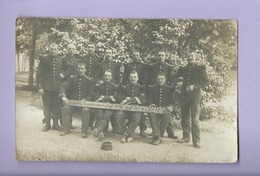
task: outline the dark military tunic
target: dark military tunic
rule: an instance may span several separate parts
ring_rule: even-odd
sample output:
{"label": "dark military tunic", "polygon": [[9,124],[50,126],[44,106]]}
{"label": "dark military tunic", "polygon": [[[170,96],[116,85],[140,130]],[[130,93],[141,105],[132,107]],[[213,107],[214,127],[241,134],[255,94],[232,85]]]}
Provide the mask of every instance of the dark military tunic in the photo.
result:
{"label": "dark military tunic", "polygon": [[97,80],[102,80],[103,78],[103,76],[106,70],[110,70],[112,74],[113,77],[112,80],[113,83],[118,84],[121,82],[120,75],[120,65],[117,63],[107,60],[104,61],[98,64],[98,76]]}
{"label": "dark military tunic", "polygon": [[64,96],[66,96],[66,90],[70,95],[70,99],[75,100],[86,100],[91,101],[93,100],[94,88],[94,83],[93,78],[90,78],[85,75],[81,76],[77,75],[78,76],[71,76],[66,82],[62,83],[62,84],[60,87],[59,93],[61,97]]}
{"label": "dark military tunic", "polygon": [[99,101],[102,102],[111,102],[115,103],[117,101],[118,91],[119,85],[117,85],[112,82],[104,82],[103,84],[99,84],[95,86],[95,89],[94,100],[97,100],[101,95],[105,96],[105,98]]}
{"label": "dark military tunic", "polygon": [[65,80],[71,75],[77,75],[77,65],[80,59],[79,57],[75,55],[71,55],[67,54],[64,58],[63,56],[63,66],[62,73],[65,79]]}
{"label": "dark military tunic", "polygon": [[139,105],[144,104],[146,100],[145,95],[145,86],[143,86],[137,83],[138,84],[134,84],[130,83],[124,86],[123,84],[121,88],[119,91],[119,103],[121,103],[126,97],[130,97],[132,99],[129,101],[125,103],[129,104],[135,104]]}
{"label": "dark military tunic", "polygon": [[[186,99],[187,98],[193,98],[197,100],[195,101],[200,101],[201,97],[201,88],[204,88],[208,83],[208,79],[205,66],[201,66],[189,64],[188,65],[184,67],[180,67],[177,73],[177,78],[182,77],[183,79],[182,94],[182,98]],[[191,92],[187,92],[186,89],[188,85],[195,85],[195,87],[193,91]]]}
{"label": "dark military tunic", "polygon": [[98,76],[99,72],[98,67],[99,62],[100,64],[100,58],[95,54],[88,54],[82,58],[81,57],[81,61],[85,63],[86,65],[86,75],[89,77],[94,78],[94,81]]}
{"label": "dark military tunic", "polygon": [[125,84],[129,83],[129,78],[130,74],[132,71],[136,71],[138,73],[138,77],[139,77],[138,83],[142,85],[146,85],[147,83],[147,75],[146,68],[147,68],[145,64],[141,62],[137,62],[133,61],[135,62],[128,63],[124,65],[125,71],[124,69],[123,80],[123,84]]}
{"label": "dark military tunic", "polygon": [[158,61],[156,62],[148,65],[148,75],[149,79],[148,82],[149,85],[153,85],[157,83],[156,78],[157,80],[157,75],[160,71],[161,72],[165,73],[166,77],[167,83],[171,84],[172,82],[172,81],[171,77],[173,73],[173,66],[165,62]]}
{"label": "dark military tunic", "polygon": [[61,58],[50,55],[46,55],[48,56],[40,56],[39,60],[40,60],[39,66],[37,72],[37,76],[36,74],[37,81],[39,88],[41,88],[48,91],[58,91],[59,87],[61,83],[61,78],[60,76],[63,65],[62,59]]}
{"label": "dark military tunic", "polygon": [[174,99],[173,95],[174,89],[173,85],[169,86],[170,85],[165,85],[161,86],[157,84],[153,85],[149,85],[148,90],[147,103],[148,105],[155,104],[157,106],[163,107],[172,106],[174,105]]}

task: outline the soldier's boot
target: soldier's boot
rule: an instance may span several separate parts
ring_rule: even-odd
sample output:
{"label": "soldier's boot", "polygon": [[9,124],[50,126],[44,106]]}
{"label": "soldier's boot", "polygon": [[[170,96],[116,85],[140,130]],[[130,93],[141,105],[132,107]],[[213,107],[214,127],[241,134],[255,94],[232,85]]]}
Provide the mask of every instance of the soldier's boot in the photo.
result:
{"label": "soldier's boot", "polygon": [[52,130],[62,131],[62,129],[60,125],[59,127],[58,120],[58,119],[53,119],[53,123]]}
{"label": "soldier's boot", "polygon": [[91,130],[94,130],[95,128],[94,124],[95,120],[96,119],[92,116],[90,116],[89,124],[89,128],[90,126]]}
{"label": "soldier's boot", "polygon": [[50,130],[51,129],[50,120],[51,119],[45,119],[45,126],[43,127],[42,132],[46,132]]}
{"label": "soldier's boot", "polygon": [[145,132],[146,128],[142,126],[140,126],[140,136],[144,138],[146,137],[146,133]]}
{"label": "soldier's boot", "polygon": [[76,129],[76,126],[73,126],[72,122],[72,118],[71,121],[70,129]]}

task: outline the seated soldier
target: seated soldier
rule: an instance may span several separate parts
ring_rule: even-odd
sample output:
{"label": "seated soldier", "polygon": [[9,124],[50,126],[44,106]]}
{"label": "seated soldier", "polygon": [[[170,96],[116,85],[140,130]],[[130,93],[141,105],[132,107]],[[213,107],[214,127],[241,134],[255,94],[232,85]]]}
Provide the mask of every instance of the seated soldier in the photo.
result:
{"label": "seated soldier", "polygon": [[[162,107],[166,107],[171,113],[173,110],[174,101],[173,92],[173,86],[170,86],[166,85],[166,77],[165,73],[161,72],[157,74],[157,84],[153,85],[149,85],[148,90],[147,103],[149,106]],[[168,124],[171,117],[171,114],[149,114],[149,117],[151,124],[154,136],[151,143],[154,145],[158,145],[162,142],[162,138],[166,130]]]}
{"label": "seated soldier", "polygon": [[[103,79],[103,83],[97,83],[95,87],[94,99],[96,102],[115,103],[116,103],[117,97],[118,85],[114,84],[111,80],[112,80],[112,74],[110,70],[106,70],[104,74]],[[95,127],[95,128],[93,132],[93,135],[99,139],[102,140],[104,139],[104,131],[107,130],[110,119],[111,121],[112,126],[113,130],[113,133],[118,133],[118,129],[117,125],[113,116],[115,111],[111,110],[106,110],[98,109],[99,110],[96,110],[95,122],[96,120]]]}
{"label": "seated soldier", "polygon": [[68,100],[66,97],[66,92],[70,92],[71,98],[73,100],[85,100],[92,101],[92,98],[94,90],[94,84],[93,79],[90,78],[85,75],[85,64],[83,63],[79,63],[77,67],[78,73],[78,75],[74,76],[70,76],[68,80],[61,85],[60,88],[59,93],[62,98],[64,105],[61,110],[62,112],[62,117],[63,125],[62,123],[63,132],[59,135],[64,136],[70,133],[70,127],[72,115],[77,110],[81,111],[82,123],[82,135],[81,133],[82,138],[87,138],[87,131],[89,127],[89,120],[90,112],[89,108],[83,107],[78,107],[68,106]]}
{"label": "seated soldier", "polygon": [[[145,103],[145,86],[142,86],[136,82],[138,82],[138,74],[135,70],[130,73],[129,79],[130,83],[125,86],[122,86],[120,90],[119,91],[119,100],[120,104],[137,105],[141,105]],[[121,142],[123,143],[130,142],[134,139],[132,136],[140,122],[141,119],[143,115],[143,113],[139,112],[130,112],[120,111],[116,113],[116,120],[119,124],[119,131],[124,133],[123,137],[121,138]],[[129,121],[129,125],[127,129],[126,130],[125,119],[126,117]]]}

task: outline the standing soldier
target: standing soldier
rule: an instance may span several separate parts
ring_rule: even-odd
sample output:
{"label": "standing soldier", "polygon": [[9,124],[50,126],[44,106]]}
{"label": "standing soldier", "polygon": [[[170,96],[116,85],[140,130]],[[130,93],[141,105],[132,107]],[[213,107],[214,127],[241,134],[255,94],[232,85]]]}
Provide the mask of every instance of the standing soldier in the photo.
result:
{"label": "standing soldier", "polygon": [[[130,74],[129,79],[130,83],[125,86],[122,86],[120,90],[119,91],[119,102],[121,102],[121,104],[136,105],[141,105],[145,103],[145,86],[141,86],[138,82],[138,73],[134,71],[133,70]],[[116,115],[116,120],[119,124],[119,131],[125,134],[123,136],[121,139],[122,144],[123,143],[130,142],[134,139],[132,136],[140,122],[141,119],[143,115],[141,112],[129,112],[119,111]],[[125,118],[127,118],[129,122],[128,128],[126,130],[125,121],[124,123]]]}
{"label": "standing soldier", "polygon": [[159,60],[154,63],[148,65],[148,69],[149,77],[148,83],[149,85],[153,85],[157,83],[157,74],[160,72],[164,72],[166,76],[166,83],[172,83],[171,77],[173,70],[173,65],[168,64],[165,60],[166,58],[166,54],[164,50],[160,50],[158,53]]}
{"label": "standing soldier", "polygon": [[[166,76],[166,84],[167,84],[171,85],[173,82],[172,78],[173,70],[174,69],[173,65],[168,64],[165,60],[166,58],[166,54],[164,50],[160,50],[158,53],[159,60],[157,62],[148,65],[148,71],[150,80],[148,81],[149,85],[155,85],[157,82],[157,76],[159,72],[163,72]],[[167,128],[168,137],[173,139],[177,139],[177,136],[174,135],[173,126],[173,122],[171,118]],[[170,93],[173,94],[173,93],[174,92]]]}
{"label": "standing soldier", "polygon": [[100,58],[95,54],[95,50],[96,48],[94,43],[90,42],[89,44],[88,42],[87,49],[87,55],[83,57],[81,61],[85,63],[86,67],[86,76],[91,77],[89,78],[94,78],[94,80],[96,80],[98,76],[99,72],[98,74],[98,65],[100,62]]}
{"label": "standing soldier", "polygon": [[61,87],[60,85],[59,96],[63,98],[62,99],[64,105],[61,110],[62,112],[63,128],[63,132],[61,133],[61,137],[70,133],[70,128],[71,120],[73,112],[79,110],[81,111],[82,121],[82,135],[81,133],[82,138],[87,138],[87,131],[89,127],[89,120],[90,112],[89,108],[83,107],[84,108],[78,107],[68,106],[68,100],[66,96],[66,92],[70,92],[71,98],[69,99],[74,100],[83,100],[92,101],[93,97],[94,89],[94,83],[93,78],[90,78],[85,75],[86,68],[84,63],[78,63],[78,75],[74,76],[70,76],[66,82],[62,83]]}
{"label": "standing soldier", "polygon": [[[83,57],[81,61],[84,63],[85,63],[86,69],[85,75],[89,77],[89,78],[93,78],[94,81],[97,81],[98,73],[99,75],[98,68],[98,64],[100,63],[100,59],[95,53],[96,48],[94,43],[90,42],[89,42],[87,46],[87,55]],[[96,111],[92,110],[91,109],[90,121],[90,125],[91,129],[94,129],[94,123],[93,125],[95,118],[93,113]]]}
{"label": "standing soldier", "polygon": [[178,71],[177,76],[179,80],[183,80],[182,84],[177,85],[181,90],[180,100],[181,108],[181,123],[183,130],[183,138],[177,141],[183,143],[190,143],[190,132],[192,132],[192,140],[194,148],[200,148],[200,128],[199,124],[200,108],[201,92],[201,88],[205,87],[208,83],[208,79],[205,66],[199,66],[195,64],[196,54],[194,51],[190,51],[187,56],[188,64],[184,67],[180,67]]}
{"label": "standing soldier", "polygon": [[[147,76],[146,66],[142,61],[141,56],[140,58],[140,53],[139,51],[135,49],[132,54],[133,56],[133,61],[124,65],[125,70],[124,68],[123,80],[123,84],[125,84],[129,83],[129,78],[130,74],[132,71],[136,71],[138,74],[139,79],[138,80],[138,84],[146,86],[147,84]],[[139,125],[140,129],[140,134],[143,138],[144,137],[146,136],[145,131],[147,127],[146,122],[145,124],[146,118],[147,117],[142,117],[141,121]]]}
{"label": "standing soldier", "polygon": [[60,76],[64,79],[65,82],[67,78],[71,75],[77,75],[77,66],[79,59],[75,54],[76,48],[76,46],[75,45],[71,43],[72,44],[68,44],[67,49],[68,52],[67,53],[65,57],[63,57],[63,67],[62,72]]}
{"label": "standing soldier", "polygon": [[[112,74],[110,70],[106,70],[104,74],[103,79],[104,83],[96,85],[95,90],[94,96],[94,100],[97,102],[114,103],[118,102],[117,101],[118,95],[117,96],[118,88],[119,86],[111,82],[112,78]],[[95,127],[96,127],[93,132],[94,136],[99,138],[101,140],[105,139],[104,138],[104,133],[103,133],[108,127],[108,125],[111,118],[112,129],[112,133],[119,133],[118,128],[118,126],[115,122],[113,115],[114,115],[114,111],[112,110],[106,110],[98,109],[96,112],[95,121],[96,119]]]}
{"label": "standing soldier", "polygon": [[[149,106],[160,107],[166,107],[171,113],[173,110],[174,100],[172,92],[173,92],[173,85],[171,86],[166,85],[166,77],[165,73],[161,72],[157,74],[157,84],[153,85],[149,85],[148,90],[147,103]],[[153,131],[154,136],[151,143],[154,145],[159,145],[162,141],[163,136],[166,130],[168,124],[171,117],[171,114],[157,114],[159,115],[153,114],[149,114],[149,117]]]}
{"label": "standing soldier", "polygon": [[140,56],[140,52],[137,50],[133,50],[132,57],[133,55],[133,61],[124,65],[123,83],[124,84],[130,83],[129,82],[129,76],[132,71],[136,71],[138,74],[139,79],[138,82],[141,85],[146,85],[147,83],[147,76],[145,64],[143,63],[141,58]]}
{"label": "standing soldier", "polygon": [[55,43],[51,43],[49,48],[49,52],[48,56],[40,57],[40,61],[36,76],[37,78],[37,82],[39,89],[39,93],[42,94],[43,105],[44,107],[43,111],[44,115],[43,123],[45,123],[46,124],[42,130],[44,132],[45,132],[51,129],[50,119],[53,119],[53,124],[52,129],[55,130],[61,131],[61,127],[58,124],[58,120],[61,116],[60,107],[61,109],[61,103],[60,99],[58,95],[58,90],[61,83],[61,78],[60,76],[62,68],[62,59],[57,56],[58,49],[58,45]]}
{"label": "standing soldier", "polygon": [[98,73],[97,80],[98,84],[103,83],[103,81],[102,79],[104,74],[106,70],[111,70],[112,76],[112,82],[116,84],[120,84],[121,81],[120,76],[120,65],[112,61],[113,55],[113,51],[111,47],[105,49],[104,60],[100,63],[98,65]]}

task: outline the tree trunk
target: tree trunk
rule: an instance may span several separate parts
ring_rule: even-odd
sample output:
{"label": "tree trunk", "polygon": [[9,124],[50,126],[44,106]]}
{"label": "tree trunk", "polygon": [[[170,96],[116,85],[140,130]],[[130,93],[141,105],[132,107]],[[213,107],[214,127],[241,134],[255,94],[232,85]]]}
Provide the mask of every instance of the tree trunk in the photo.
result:
{"label": "tree trunk", "polygon": [[20,54],[18,49],[17,52],[17,73],[20,73],[21,69],[20,71]]}
{"label": "tree trunk", "polygon": [[32,35],[30,48],[29,63],[29,71],[28,84],[28,88],[29,90],[33,90],[33,86],[34,64],[35,48],[36,41],[37,31],[37,21],[35,21],[33,22],[32,31]]}

